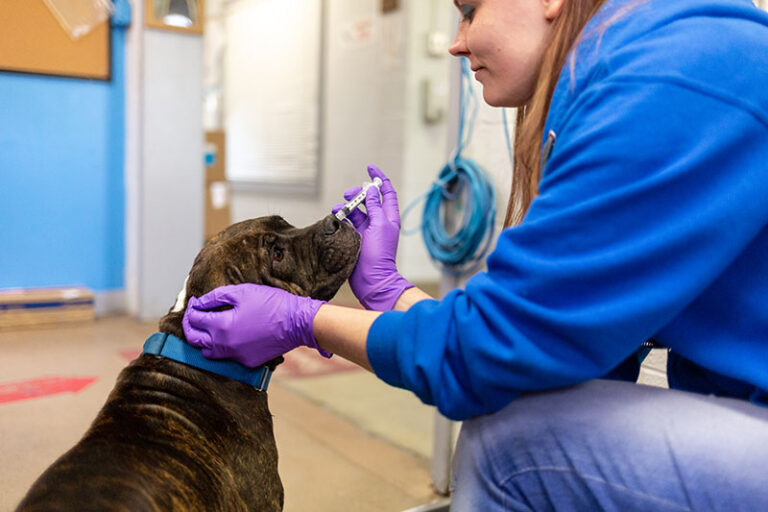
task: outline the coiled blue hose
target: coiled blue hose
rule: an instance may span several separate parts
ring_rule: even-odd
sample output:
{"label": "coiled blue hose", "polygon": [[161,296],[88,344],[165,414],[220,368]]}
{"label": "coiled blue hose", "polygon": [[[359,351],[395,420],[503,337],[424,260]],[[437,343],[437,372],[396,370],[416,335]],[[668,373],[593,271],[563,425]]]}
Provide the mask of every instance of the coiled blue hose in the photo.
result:
{"label": "coiled blue hose", "polygon": [[[436,183],[426,197],[422,219],[421,229],[424,242],[430,255],[444,270],[454,274],[464,274],[472,271],[481,263],[487,252],[494,232],[496,207],[494,188],[485,171],[472,160],[458,157],[450,164],[446,164],[438,175],[440,187]],[[461,213],[461,219],[450,234],[451,226],[445,225],[446,209],[454,207],[457,214]],[[464,191],[464,202],[459,199]]]}
{"label": "coiled blue hose", "polygon": [[[430,189],[408,205],[403,214],[404,219],[421,198],[425,200],[420,228],[425,245],[433,261],[445,272],[455,275],[467,274],[479,267],[488,251],[495,229],[496,200],[494,186],[485,169],[472,160],[460,156],[470,141],[477,112],[477,101],[473,90],[468,61],[462,57],[458,145],[454,156],[442,169]],[[414,232],[418,229],[406,231],[406,235]]]}

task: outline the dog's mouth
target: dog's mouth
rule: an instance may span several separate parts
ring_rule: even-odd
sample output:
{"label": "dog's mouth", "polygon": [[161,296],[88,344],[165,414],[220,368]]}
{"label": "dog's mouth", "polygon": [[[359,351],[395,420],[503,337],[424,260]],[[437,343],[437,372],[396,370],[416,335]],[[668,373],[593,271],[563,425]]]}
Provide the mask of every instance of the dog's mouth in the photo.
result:
{"label": "dog's mouth", "polygon": [[[343,273],[347,270],[350,275],[352,271],[359,255],[361,243],[359,235],[352,230],[354,232],[347,237],[346,243],[342,245],[332,243],[324,247],[320,252],[320,264],[325,271],[331,274]],[[345,279],[349,277],[348,274]]]}
{"label": "dog's mouth", "polygon": [[336,293],[341,286],[351,275],[357,262],[361,247],[361,237],[352,226],[345,223],[339,223],[337,230],[332,237],[325,237],[322,243],[318,244],[318,261],[322,276],[317,276],[315,289],[309,294],[314,298],[322,300],[330,300]]}

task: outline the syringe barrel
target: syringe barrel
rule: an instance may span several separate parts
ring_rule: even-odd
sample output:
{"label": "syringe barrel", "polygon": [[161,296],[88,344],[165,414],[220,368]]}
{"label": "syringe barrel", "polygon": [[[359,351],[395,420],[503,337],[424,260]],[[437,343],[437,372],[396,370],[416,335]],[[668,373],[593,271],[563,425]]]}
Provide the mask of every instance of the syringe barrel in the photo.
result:
{"label": "syringe barrel", "polygon": [[362,184],[362,191],[351,200],[345,204],[343,208],[336,213],[336,218],[341,221],[345,220],[347,216],[365,200],[367,189],[373,186],[378,188],[382,185],[382,180],[376,176],[373,181]]}

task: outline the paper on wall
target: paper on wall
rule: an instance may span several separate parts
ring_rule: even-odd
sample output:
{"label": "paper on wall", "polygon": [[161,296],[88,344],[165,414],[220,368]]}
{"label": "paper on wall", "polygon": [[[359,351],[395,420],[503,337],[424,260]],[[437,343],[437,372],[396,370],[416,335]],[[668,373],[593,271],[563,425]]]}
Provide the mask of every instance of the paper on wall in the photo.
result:
{"label": "paper on wall", "polygon": [[87,34],[96,26],[108,19],[115,8],[111,0],[43,0],[59,22],[72,39],[77,39]]}

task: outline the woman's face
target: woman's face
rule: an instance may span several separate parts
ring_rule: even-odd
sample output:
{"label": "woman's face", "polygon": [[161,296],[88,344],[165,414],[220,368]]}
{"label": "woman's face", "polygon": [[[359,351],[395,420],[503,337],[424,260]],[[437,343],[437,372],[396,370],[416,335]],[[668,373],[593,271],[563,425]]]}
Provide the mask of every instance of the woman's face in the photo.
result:
{"label": "woman's face", "polygon": [[453,0],[462,15],[456,37],[449,50],[452,55],[467,57],[478,81],[483,84],[483,95],[486,102],[493,106],[517,107],[525,103],[532,96],[536,77],[544,51],[550,39],[552,22],[559,11],[564,0]]}

